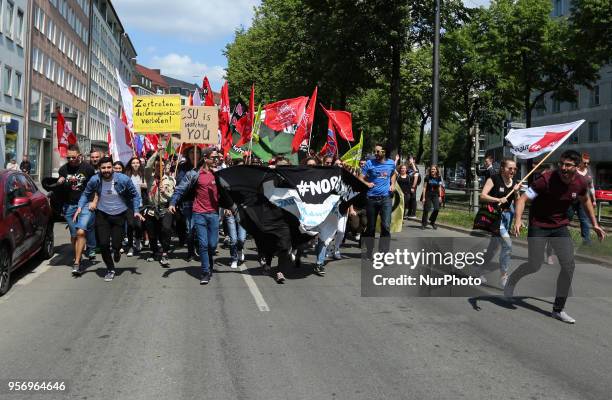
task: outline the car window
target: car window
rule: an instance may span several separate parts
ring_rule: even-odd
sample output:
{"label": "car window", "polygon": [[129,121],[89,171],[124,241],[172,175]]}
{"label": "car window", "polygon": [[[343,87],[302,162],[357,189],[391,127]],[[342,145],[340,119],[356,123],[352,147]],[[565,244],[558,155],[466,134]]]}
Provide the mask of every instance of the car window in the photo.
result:
{"label": "car window", "polygon": [[19,174],[18,178],[20,183],[22,184],[25,189],[27,197],[28,196],[30,196],[37,192],[38,190],[36,186],[32,181],[30,178],[23,174]]}
{"label": "car window", "polygon": [[13,174],[7,179],[6,188],[5,186],[6,200],[9,205],[15,198],[20,197],[26,197],[26,188],[23,182],[19,178],[19,174]]}

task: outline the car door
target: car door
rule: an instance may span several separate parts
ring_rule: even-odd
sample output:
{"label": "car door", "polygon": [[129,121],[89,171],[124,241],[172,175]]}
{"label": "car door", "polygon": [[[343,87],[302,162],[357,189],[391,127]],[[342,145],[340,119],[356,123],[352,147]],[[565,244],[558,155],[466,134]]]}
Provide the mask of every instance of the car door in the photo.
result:
{"label": "car door", "polygon": [[25,253],[30,254],[38,251],[43,241],[48,222],[48,202],[46,196],[38,190],[38,189],[31,179],[24,174],[19,174],[18,179],[25,189],[25,195],[31,202],[30,206],[28,206],[29,212],[27,215],[32,217],[31,222],[31,231],[30,235],[26,240],[26,249]]}
{"label": "car door", "polygon": [[26,250],[27,226],[29,223],[26,218],[26,213],[22,209],[11,209],[12,201],[17,197],[19,188],[18,177],[14,174],[10,174],[5,182],[4,193],[4,220],[8,229],[9,238],[13,246],[12,265],[20,263],[24,256]]}

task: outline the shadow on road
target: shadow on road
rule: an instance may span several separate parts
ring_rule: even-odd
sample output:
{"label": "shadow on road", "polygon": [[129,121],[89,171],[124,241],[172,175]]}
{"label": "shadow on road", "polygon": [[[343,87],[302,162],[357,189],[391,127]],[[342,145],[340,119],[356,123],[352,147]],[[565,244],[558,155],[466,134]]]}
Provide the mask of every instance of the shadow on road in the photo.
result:
{"label": "shadow on road", "polygon": [[551,305],[554,303],[543,299],[532,297],[515,297],[511,300],[498,296],[482,296],[478,297],[472,297],[467,300],[475,311],[479,311],[482,309],[478,304],[479,301],[486,301],[503,308],[515,310],[520,307],[539,313],[546,316],[551,316],[551,312],[543,310],[539,307],[524,301],[530,299]]}

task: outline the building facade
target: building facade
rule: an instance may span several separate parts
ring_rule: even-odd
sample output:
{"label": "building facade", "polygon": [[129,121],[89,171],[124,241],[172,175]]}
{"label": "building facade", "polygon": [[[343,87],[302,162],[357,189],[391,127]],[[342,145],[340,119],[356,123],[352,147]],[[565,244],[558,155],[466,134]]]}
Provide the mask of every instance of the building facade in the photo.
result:
{"label": "building facade", "polygon": [[89,43],[90,37],[89,24],[90,4],[89,0],[32,0],[31,26],[29,41],[29,88],[27,92],[26,107],[27,120],[25,139],[33,167],[33,175],[48,176],[55,172],[62,161],[57,152],[57,140],[53,134],[52,120],[55,111],[59,110],[72,121],[71,128],[77,135],[81,148],[88,148],[88,139],[86,135],[87,97],[89,66]]}
{"label": "building facade", "polygon": [[198,85],[189,83],[184,81],[172,78],[168,76],[162,75],[162,77],[167,83],[169,87],[168,92],[170,94],[179,94],[181,97],[181,105],[188,105],[188,100],[190,93],[192,96],[197,88],[201,94],[201,89]]}
{"label": "building facade", "polygon": [[19,164],[26,149],[24,149],[24,98],[26,74],[26,60],[28,26],[27,22],[28,0],[0,0],[0,146],[0,168],[4,168],[11,159],[16,159]]}
{"label": "building facade", "polygon": [[132,85],[138,95],[155,94],[169,94],[169,85],[161,75],[160,69],[151,69],[136,63],[134,77],[132,81]]}

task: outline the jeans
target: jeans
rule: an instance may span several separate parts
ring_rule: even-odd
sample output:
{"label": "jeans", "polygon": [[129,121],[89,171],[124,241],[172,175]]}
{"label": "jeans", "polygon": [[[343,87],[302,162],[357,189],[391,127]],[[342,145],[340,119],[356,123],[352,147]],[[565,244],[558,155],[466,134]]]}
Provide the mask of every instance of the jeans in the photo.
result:
{"label": "jeans", "polygon": [[430,218],[429,216],[429,221],[431,224],[435,224],[440,206],[440,198],[438,192],[428,192],[425,196],[424,206],[421,223],[424,226],[426,226],[428,219],[428,215],[429,211],[433,208],[433,213],[432,211]]}
{"label": "jeans", "polygon": [[[574,253],[574,246],[568,230],[566,226],[555,228],[542,228],[532,225],[528,228],[528,262],[521,264],[510,276],[506,285],[513,289],[518,281],[525,276],[537,272],[541,267],[544,260],[545,248],[547,244],[552,247],[559,260],[561,267],[557,280],[556,289],[556,296],[553,307],[553,311],[558,312],[563,311],[571,285],[575,266]],[[557,238],[554,240],[548,240],[548,238]]]}
{"label": "jeans", "polygon": [[320,239],[317,239],[316,247],[315,248],[315,252],[317,259],[316,261],[317,265],[323,265],[325,262],[327,247],[326,245],[325,247],[325,242]]}
{"label": "jeans", "polygon": [[219,231],[219,217],[218,213],[193,213],[193,218],[195,229],[197,234],[199,249],[199,254],[201,262],[202,274],[208,274],[211,272],[213,264],[213,256],[218,243]]}
{"label": "jeans", "polygon": [[348,214],[345,214],[338,219],[337,229],[336,234],[334,240],[334,253],[339,253],[342,242],[343,242],[346,230],[348,217]]}
{"label": "jeans", "polygon": [[195,231],[193,217],[193,208],[192,210],[193,202],[184,202],[181,209],[184,219],[185,217],[186,238],[186,242],[188,250],[188,256],[195,256],[194,246],[196,233]]}
{"label": "jeans", "polygon": [[100,247],[103,260],[105,263],[108,271],[114,271],[114,261],[110,249],[111,243],[114,251],[119,252],[121,248],[126,220],[126,212],[133,212],[129,210],[118,215],[110,215],[98,210],[96,213],[96,222],[95,227],[98,240]]}
{"label": "jeans", "polygon": [[95,213],[91,212],[87,206],[81,210],[76,222],[73,222],[73,217],[76,212],[78,205],[65,204],[63,208],[63,213],[67,222],[71,237],[75,238],[79,229],[86,231],[86,254],[95,251],[96,245],[96,234],[94,226],[95,222]]}
{"label": "jeans", "polygon": [[238,261],[238,252],[242,252],[246,238],[246,231],[240,224],[236,215],[232,214],[232,215],[224,217],[226,223],[228,234],[230,238],[230,255],[232,261]]}
{"label": "jeans", "polygon": [[580,222],[581,236],[584,244],[589,245],[591,244],[590,233],[590,227],[591,229],[589,218],[585,209],[582,203],[578,202],[573,204],[568,210],[568,217],[571,221],[576,213],[577,214]]}
{"label": "jeans", "polygon": [[367,227],[366,231],[363,236],[369,239],[366,242],[368,249],[368,255],[371,254],[377,219],[380,213],[381,219],[381,228],[379,248],[379,252],[387,252],[390,244],[390,228],[392,208],[392,196],[378,196],[376,197],[368,197],[366,205]]}
{"label": "jeans", "polygon": [[500,261],[500,270],[502,274],[506,274],[510,265],[511,260],[512,242],[510,235],[510,230],[514,214],[514,208],[502,211],[500,222],[500,235],[492,237],[486,252],[487,256],[489,256],[487,261],[492,258],[497,249],[501,244]]}

